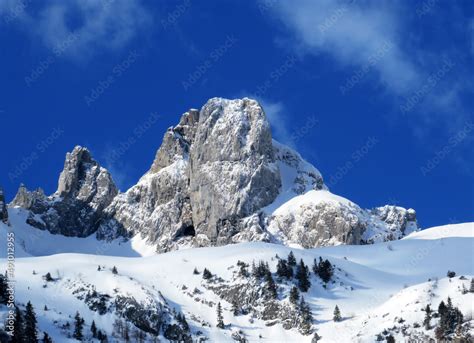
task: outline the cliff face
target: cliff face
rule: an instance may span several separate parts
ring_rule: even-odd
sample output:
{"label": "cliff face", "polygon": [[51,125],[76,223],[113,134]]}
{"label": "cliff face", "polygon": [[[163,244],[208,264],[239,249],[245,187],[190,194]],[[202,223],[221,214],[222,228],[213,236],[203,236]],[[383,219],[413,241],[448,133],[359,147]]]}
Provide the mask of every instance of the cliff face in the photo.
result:
{"label": "cliff face", "polygon": [[10,205],[25,208],[31,212],[27,222],[31,225],[55,233],[70,236],[85,237],[96,231],[98,226],[98,221],[102,218],[104,209],[109,205],[118,192],[109,172],[98,164],[91,156],[89,151],[85,148],[76,146],[72,152],[67,154],[63,170],[60,175],[57,192],[47,197],[41,189],[31,192],[21,185],[16,196]]}
{"label": "cliff face", "polygon": [[183,114],[178,124],[167,130],[150,169],[135,185],[125,192],[119,194],[109,173],[94,160],[87,149],[79,147],[67,154],[64,169],[60,176],[57,192],[47,197],[41,190],[29,192],[22,185],[11,205],[25,208],[32,212],[27,221],[33,226],[68,236],[86,236],[96,232],[98,239],[110,240],[121,236],[128,237],[139,235],[160,252],[191,246],[213,246],[245,241],[268,241],[312,247],[339,244],[362,244],[400,238],[417,228],[415,212],[398,207],[388,206],[365,211],[349,200],[330,194],[318,170],[306,161],[295,151],[273,140],[264,110],[256,101],[247,98],[234,100],[212,98],[199,110],[192,109]]}

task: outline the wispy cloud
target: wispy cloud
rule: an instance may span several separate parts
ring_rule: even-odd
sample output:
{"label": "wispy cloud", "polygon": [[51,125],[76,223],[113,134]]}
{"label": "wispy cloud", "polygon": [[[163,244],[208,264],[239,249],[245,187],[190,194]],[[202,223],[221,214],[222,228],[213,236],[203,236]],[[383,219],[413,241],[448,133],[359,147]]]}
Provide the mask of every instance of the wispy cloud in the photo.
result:
{"label": "wispy cloud", "polygon": [[285,113],[285,109],[283,103],[279,102],[275,102],[268,99],[258,98],[259,103],[263,108],[270,124],[271,124],[273,137],[279,141],[294,148],[294,144],[291,133],[288,129],[287,115],[286,117]]}
{"label": "wispy cloud", "polygon": [[384,2],[364,2],[364,7],[356,2],[344,1],[324,0],[316,1],[304,0],[296,3],[283,1],[275,3],[273,10],[284,23],[296,36],[298,40],[305,48],[314,53],[328,53],[343,65],[358,67],[364,65],[377,54],[381,47],[389,41],[393,46],[389,54],[383,56],[381,63],[377,63],[373,67],[378,73],[382,82],[388,85],[393,91],[402,92],[408,88],[420,78],[420,73],[410,59],[399,46],[399,24],[396,12]]}
{"label": "wispy cloud", "polygon": [[[469,84],[464,79],[467,70],[472,70],[459,55],[459,51],[426,51],[410,42],[411,27],[406,15],[406,9],[403,4],[383,1],[313,0],[302,0],[297,2],[279,1],[272,2],[266,13],[271,13],[286,27],[293,45],[291,48],[307,54],[317,55],[321,54],[332,57],[337,63],[347,69],[349,76],[345,83],[341,84],[343,94],[368,78],[378,80],[388,95],[392,96],[399,116],[406,114],[399,109],[416,94],[423,93],[410,115],[427,128],[434,122],[447,124],[451,129],[456,129],[455,124],[464,122],[468,110],[460,100],[460,96]],[[439,77],[440,69],[442,69],[448,56],[455,66]],[[458,18],[462,21],[467,18]]]}
{"label": "wispy cloud", "polygon": [[[52,50],[57,49],[72,36],[76,37],[74,42],[63,55],[75,58],[86,58],[98,51],[120,49],[126,45],[146,27],[152,22],[150,16],[139,0],[125,0],[121,1],[109,0],[48,0],[40,2],[33,2],[25,0],[9,0],[0,6],[0,13],[5,18],[4,23],[21,26],[33,39],[37,39],[44,44],[47,48]],[[14,20],[5,20],[14,16]]]}

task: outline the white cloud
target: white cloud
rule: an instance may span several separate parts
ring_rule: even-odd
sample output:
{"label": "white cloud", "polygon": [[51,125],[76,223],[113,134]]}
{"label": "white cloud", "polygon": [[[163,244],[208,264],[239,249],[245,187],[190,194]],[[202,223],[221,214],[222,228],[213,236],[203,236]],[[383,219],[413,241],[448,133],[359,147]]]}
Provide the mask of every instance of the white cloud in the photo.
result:
{"label": "white cloud", "polygon": [[[88,57],[96,52],[104,49],[113,50],[122,48],[144,28],[151,22],[150,16],[139,0],[47,0],[33,4],[25,0],[9,0],[7,5],[1,6],[0,10],[6,18],[13,13],[17,13],[13,20],[4,20],[10,24],[20,25],[34,38],[38,38],[47,48],[57,51],[59,48],[62,55],[78,58]],[[12,8],[23,8],[20,12],[14,12]]]}
{"label": "white cloud", "polygon": [[264,110],[267,118],[271,125],[273,138],[289,146],[294,148],[294,142],[288,127],[287,117],[284,112],[285,112],[284,105],[280,102],[275,102],[268,99],[259,98],[257,99]]}
{"label": "white cloud", "polygon": [[[361,5],[357,2],[329,0],[305,0],[296,2],[283,1],[274,3],[272,10],[295,35],[300,43],[309,51],[316,54],[324,53],[332,56],[340,63],[345,66],[359,67],[368,65],[377,55],[381,56],[370,68],[377,71],[381,82],[398,94],[406,92],[413,84],[419,81],[420,73],[412,62],[402,50],[399,44],[401,37],[395,10],[388,6],[386,2],[365,2]],[[390,44],[390,51],[384,54],[379,53],[386,43]]]}

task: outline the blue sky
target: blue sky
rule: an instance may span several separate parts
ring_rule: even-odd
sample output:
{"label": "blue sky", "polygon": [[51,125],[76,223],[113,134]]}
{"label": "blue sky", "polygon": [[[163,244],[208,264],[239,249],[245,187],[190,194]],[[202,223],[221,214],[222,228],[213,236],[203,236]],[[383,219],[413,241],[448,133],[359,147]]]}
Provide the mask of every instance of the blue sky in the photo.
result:
{"label": "blue sky", "polygon": [[213,1],[199,2],[191,0],[170,1],[68,0],[7,0],[0,2],[0,128],[0,183],[11,200],[21,181],[29,188],[41,187],[49,194],[55,190],[66,152],[76,145],[87,146],[99,162],[108,167],[122,190],[134,184],[150,166],[166,128],[177,123],[180,114],[190,108],[199,108],[211,97],[256,97],[262,102],[272,125],[275,138],[294,147],[320,170],[333,192],[345,196],[366,208],[386,204],[416,208],[420,224],[424,227],[473,220],[474,208],[473,139],[474,3],[470,1],[441,1],[437,0],[388,2],[384,1]]}

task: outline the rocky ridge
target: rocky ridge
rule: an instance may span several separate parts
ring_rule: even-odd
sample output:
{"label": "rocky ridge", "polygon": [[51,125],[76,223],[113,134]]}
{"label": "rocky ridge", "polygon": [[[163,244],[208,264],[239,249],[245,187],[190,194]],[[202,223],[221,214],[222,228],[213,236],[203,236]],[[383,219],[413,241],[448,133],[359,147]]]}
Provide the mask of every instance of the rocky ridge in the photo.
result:
{"label": "rocky ridge", "polygon": [[339,244],[362,244],[397,239],[418,228],[415,211],[393,206],[387,206],[365,211],[349,200],[330,194],[319,171],[307,162],[296,152],[272,139],[271,130],[263,109],[257,101],[246,98],[234,100],[212,98],[199,110],[192,109],[182,115],[178,125],[167,130],[150,169],[136,184],[124,193],[119,193],[110,174],[93,159],[86,148],[76,147],[68,156],[55,193],[47,197],[41,189],[30,192],[22,185],[10,206],[26,207],[31,213],[27,222],[34,227],[63,235],[84,237],[95,233],[99,239],[108,240],[139,235],[160,252],[193,246],[213,246],[246,241],[268,241],[312,247]]}

